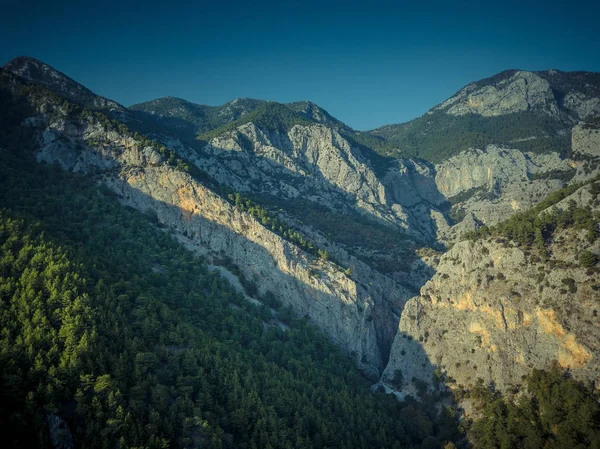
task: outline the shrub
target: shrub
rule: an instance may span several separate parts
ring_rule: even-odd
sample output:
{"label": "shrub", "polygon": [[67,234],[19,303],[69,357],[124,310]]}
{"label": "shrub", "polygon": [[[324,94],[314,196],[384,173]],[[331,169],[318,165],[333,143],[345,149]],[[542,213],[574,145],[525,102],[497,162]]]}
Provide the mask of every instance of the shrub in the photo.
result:
{"label": "shrub", "polygon": [[590,268],[597,264],[597,259],[598,259],[596,255],[590,251],[588,250],[583,250],[579,256],[579,265],[585,268]]}

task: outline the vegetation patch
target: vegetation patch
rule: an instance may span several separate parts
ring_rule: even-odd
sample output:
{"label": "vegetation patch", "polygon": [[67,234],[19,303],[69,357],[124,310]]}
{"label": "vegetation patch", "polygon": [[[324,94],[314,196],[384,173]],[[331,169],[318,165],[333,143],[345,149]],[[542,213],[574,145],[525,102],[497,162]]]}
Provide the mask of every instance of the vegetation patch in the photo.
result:
{"label": "vegetation patch", "polygon": [[547,370],[533,370],[525,379],[525,391],[507,398],[491,386],[485,386],[481,378],[469,394],[482,417],[473,423],[468,433],[476,449],[504,448],[509,449],[534,448],[555,448],[559,449],[596,447],[600,439],[600,412],[599,397],[591,388],[576,381],[556,363]]}

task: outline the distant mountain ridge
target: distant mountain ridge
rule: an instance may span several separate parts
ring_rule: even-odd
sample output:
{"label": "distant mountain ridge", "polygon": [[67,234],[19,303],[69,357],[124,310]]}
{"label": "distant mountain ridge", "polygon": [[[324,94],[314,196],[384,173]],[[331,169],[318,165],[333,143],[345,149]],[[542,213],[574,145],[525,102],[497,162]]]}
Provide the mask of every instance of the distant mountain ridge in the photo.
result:
{"label": "distant mountain ridge", "polygon": [[233,127],[242,125],[251,121],[262,120],[263,124],[273,129],[281,129],[295,123],[320,123],[338,129],[342,129],[352,132],[351,128],[332,116],[325,110],[309,100],[289,103],[282,103],[246,98],[237,98],[220,106],[214,106],[192,103],[182,99],[171,97],[164,97],[130,106],[130,110],[135,111],[139,118],[153,121],[175,133],[180,137],[183,133],[188,139],[198,136],[202,138],[207,135],[216,136],[225,132]]}
{"label": "distant mountain ridge", "polygon": [[170,97],[164,97],[130,106],[131,110],[148,114],[155,120],[166,127],[191,133],[203,133],[219,127],[238,119],[258,107],[266,101],[245,98],[235,99],[221,106],[211,106],[193,103],[180,98]]}
{"label": "distant mountain ridge", "polygon": [[507,70],[492,77],[468,84],[452,97],[430,111],[440,110],[453,115],[463,115],[471,113],[487,116],[498,116],[523,111],[532,111],[554,115],[561,115],[566,119],[583,120],[600,113],[600,74],[589,72],[563,72],[555,70],[532,72],[517,70]]}
{"label": "distant mountain ridge", "polygon": [[591,119],[600,115],[600,73],[586,72],[562,72],[555,70],[532,72],[517,70],[507,70],[488,78],[468,84],[453,96],[430,110],[425,115],[405,123],[383,126],[367,133],[380,140],[378,147],[382,153],[393,156],[420,157],[435,162],[440,162],[461,151],[474,147],[481,148],[489,144],[509,145],[524,151],[544,152],[555,151],[565,154],[570,150],[570,128],[579,121]]}
{"label": "distant mountain ridge", "polygon": [[565,72],[554,70],[532,72],[512,69],[469,84],[421,117],[405,123],[386,125],[370,131],[358,132],[332,116],[324,109],[309,100],[284,104],[249,98],[238,98],[219,106],[196,104],[179,98],[165,97],[133,105],[127,108],[113,101],[97,95],[62,73],[42,62],[30,57],[17,57],[3,67],[30,82],[35,82],[76,103],[93,110],[103,110],[120,119],[129,122],[132,127],[146,132],[154,128],[160,132],[193,144],[197,136],[204,139],[224,134],[235,125],[240,126],[252,120],[259,120],[276,130],[299,123],[319,123],[335,129],[371,154],[373,159],[376,152],[384,156],[401,157],[418,157],[434,163],[439,163],[468,148],[482,148],[490,144],[505,145],[522,150],[540,153],[555,152],[566,154],[570,151],[570,130],[575,123],[600,116],[600,73],[588,72]]}

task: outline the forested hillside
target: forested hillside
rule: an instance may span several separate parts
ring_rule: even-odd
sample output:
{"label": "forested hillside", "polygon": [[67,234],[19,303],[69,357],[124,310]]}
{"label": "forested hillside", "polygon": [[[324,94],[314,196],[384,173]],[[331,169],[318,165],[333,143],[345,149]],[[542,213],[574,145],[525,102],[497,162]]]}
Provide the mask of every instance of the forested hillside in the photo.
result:
{"label": "forested hillside", "polygon": [[1,225],[0,240],[2,306],[0,316],[3,331],[0,345],[2,434],[11,447],[46,447],[58,440],[68,447],[191,447],[419,447],[424,439],[438,443],[458,437],[455,418],[422,403],[397,403],[394,398],[370,394],[368,381],[359,375],[351,360],[304,320],[293,320],[284,310],[279,317],[290,327],[284,332],[268,307],[252,305],[216,274],[208,272],[201,260],[195,259],[148,217],[119,205],[113,195],[86,179],[2,150],[0,169],[3,181],[0,188]]}
{"label": "forested hillside", "polygon": [[575,381],[555,363],[547,371],[533,369],[525,380],[527,392],[521,392],[517,389],[504,396],[499,392],[478,381],[470,395],[482,417],[472,427],[470,434],[475,447],[483,449],[533,449],[550,447],[560,449],[600,447],[600,405],[591,388]]}
{"label": "forested hillside", "polygon": [[363,139],[384,155],[399,157],[419,157],[435,163],[441,162],[452,156],[470,148],[483,148],[490,144],[501,144],[524,151],[541,152],[556,152],[565,154],[570,146],[570,135],[561,132],[564,126],[558,118],[533,114],[529,112],[521,112],[493,117],[488,117],[472,114],[457,116],[435,111],[404,124],[386,126],[361,135]]}

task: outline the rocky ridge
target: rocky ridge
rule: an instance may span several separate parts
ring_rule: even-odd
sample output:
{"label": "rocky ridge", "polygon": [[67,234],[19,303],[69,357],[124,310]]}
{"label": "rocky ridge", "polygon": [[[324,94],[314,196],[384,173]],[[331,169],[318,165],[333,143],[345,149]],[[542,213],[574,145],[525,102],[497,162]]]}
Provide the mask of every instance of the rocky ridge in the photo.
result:
{"label": "rocky ridge", "polygon": [[23,56],[15,58],[6,64],[3,68],[8,71],[13,73],[25,80],[42,86],[72,102],[84,106],[91,110],[102,110],[120,119],[126,119],[129,114],[126,108],[114,101],[95,94],[90,90],[73,80],[63,73],[44,63],[33,58]]}
{"label": "rocky ridge", "polygon": [[95,176],[114,191],[123,203],[144,212],[155,214],[159,222],[187,240],[190,247],[197,249],[208,257],[216,259],[225,254],[238,266],[245,277],[257,283],[259,296],[270,291],[301,316],[307,316],[339,345],[353,355],[364,369],[376,375],[384,367],[403,305],[411,293],[392,280],[374,271],[353,257],[346,260],[353,272],[351,276],[335,263],[310,255],[266,228],[251,215],[238,209],[185,172],[170,166],[156,148],[150,146],[142,147],[133,135],[108,129],[91,115],[74,117],[63,110],[50,116],[44,113],[62,106],[49,103],[34,103],[38,114],[27,119],[23,125],[33,128],[40,135],[40,149],[36,156],[39,162],[58,163],[65,169]]}
{"label": "rocky ridge", "polygon": [[563,73],[553,70],[542,72],[518,71],[507,71],[488,79],[469,84],[452,97],[430,111],[442,111],[448,114],[455,115],[477,114],[487,117],[510,114],[518,112],[534,110],[549,115],[557,115],[561,114],[574,120],[584,120],[590,117],[600,114],[600,100],[597,96],[597,88],[592,77],[588,81],[582,73],[574,76],[583,77],[582,83],[578,86],[566,85],[561,78]]}
{"label": "rocky ridge", "polygon": [[211,106],[192,103],[180,98],[164,97],[147,102],[130,106],[129,108],[140,120],[149,121],[153,124],[161,126],[177,135],[183,135],[189,139],[193,139],[196,133],[202,133],[224,125],[238,119],[251,112],[265,102],[261,100],[242,98],[235,99],[221,106]]}

